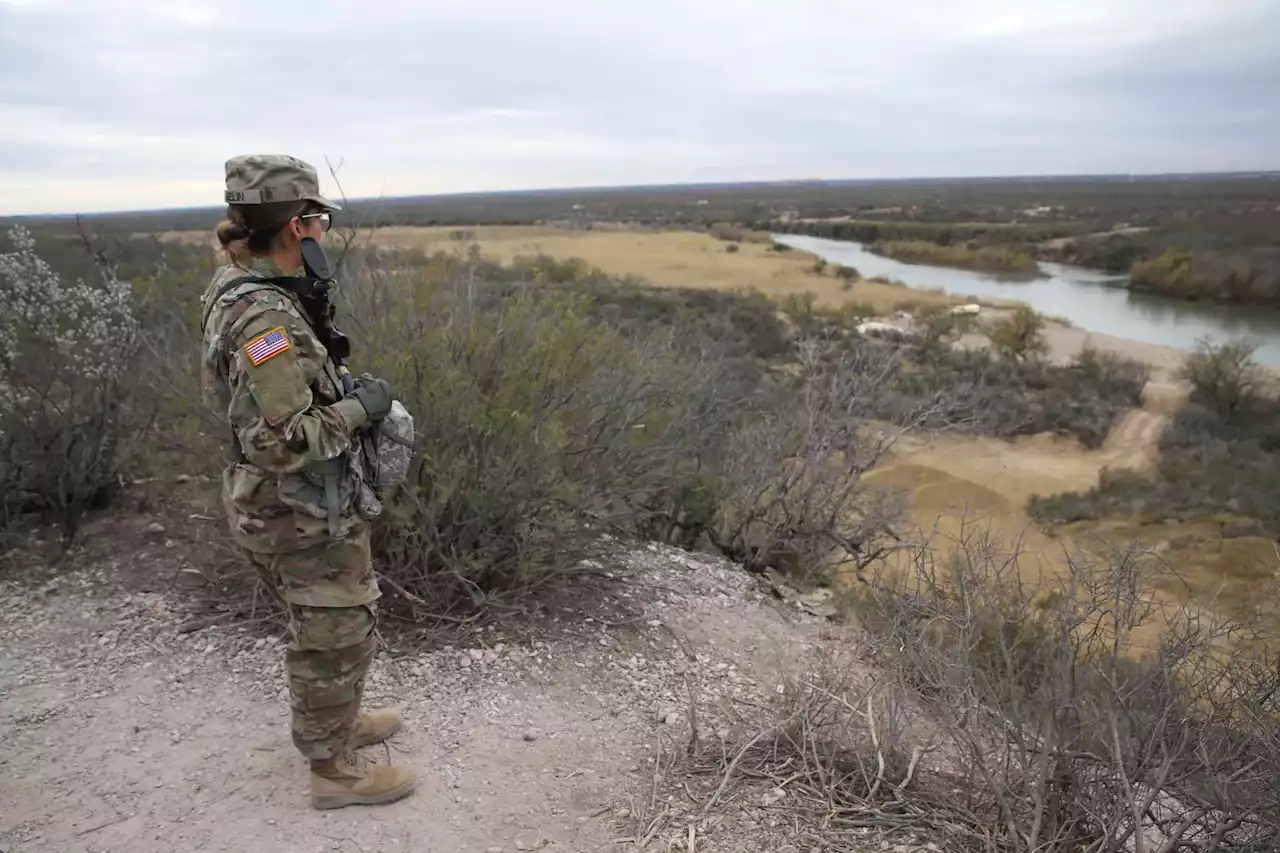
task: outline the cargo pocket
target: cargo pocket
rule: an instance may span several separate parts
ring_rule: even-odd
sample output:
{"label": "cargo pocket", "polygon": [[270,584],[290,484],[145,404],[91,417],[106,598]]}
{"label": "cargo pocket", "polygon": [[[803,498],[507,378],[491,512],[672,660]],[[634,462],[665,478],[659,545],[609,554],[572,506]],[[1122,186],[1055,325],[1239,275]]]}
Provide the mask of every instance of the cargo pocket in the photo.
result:
{"label": "cargo pocket", "polygon": [[[351,467],[349,458],[345,455],[340,457],[310,466],[305,472],[280,476],[277,486],[281,503],[303,516],[327,522],[329,540],[333,541],[343,537],[354,513],[358,484]],[[330,483],[325,472],[330,470],[337,477]]]}
{"label": "cargo pocket", "polygon": [[242,534],[251,535],[260,532],[265,525],[262,515],[267,499],[263,486],[271,475],[256,466],[237,462],[223,472],[223,496],[224,508],[233,529]]}
{"label": "cargo pocket", "polygon": [[278,483],[279,501],[297,512],[316,518],[327,518],[328,512],[325,489],[322,477],[305,474],[289,474],[280,476]]}

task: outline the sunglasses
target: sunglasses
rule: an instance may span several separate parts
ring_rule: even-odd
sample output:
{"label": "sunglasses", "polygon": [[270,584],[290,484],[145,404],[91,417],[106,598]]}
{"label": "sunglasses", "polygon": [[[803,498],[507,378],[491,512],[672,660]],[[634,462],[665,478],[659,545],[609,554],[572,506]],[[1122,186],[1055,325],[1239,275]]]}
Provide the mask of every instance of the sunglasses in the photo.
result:
{"label": "sunglasses", "polygon": [[330,230],[332,223],[332,218],[330,212],[315,213],[300,215],[299,218],[303,220],[310,219],[318,219],[320,223],[322,232],[326,232]]}

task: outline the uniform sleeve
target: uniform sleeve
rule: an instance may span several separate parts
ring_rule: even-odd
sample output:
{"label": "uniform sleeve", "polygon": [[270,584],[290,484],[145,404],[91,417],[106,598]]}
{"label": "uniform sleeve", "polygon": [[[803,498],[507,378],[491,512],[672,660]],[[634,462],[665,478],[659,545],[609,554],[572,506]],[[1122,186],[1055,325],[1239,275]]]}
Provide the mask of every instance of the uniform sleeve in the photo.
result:
{"label": "uniform sleeve", "polygon": [[235,386],[248,410],[235,428],[246,457],[254,465],[279,473],[295,472],[311,463],[336,457],[349,448],[352,434],[367,424],[367,414],[358,399],[346,399],[331,405],[316,405],[310,386],[323,369],[321,351],[312,334],[295,316],[285,311],[269,310],[251,320],[229,343]]}

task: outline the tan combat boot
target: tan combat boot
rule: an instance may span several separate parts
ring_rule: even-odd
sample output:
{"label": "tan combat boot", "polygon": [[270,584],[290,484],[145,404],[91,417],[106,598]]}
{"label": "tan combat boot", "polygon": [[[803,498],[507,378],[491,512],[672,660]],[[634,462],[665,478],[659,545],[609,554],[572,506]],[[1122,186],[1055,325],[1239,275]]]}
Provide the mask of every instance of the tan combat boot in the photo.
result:
{"label": "tan combat boot", "polygon": [[417,782],[416,774],[406,767],[376,764],[352,751],[338,758],[323,762],[313,762],[311,768],[311,805],[317,809],[334,809],[352,805],[371,805],[389,803],[402,798],[413,792]]}
{"label": "tan combat boot", "polygon": [[399,711],[394,709],[377,709],[358,716],[349,739],[350,749],[356,749],[383,741],[401,729],[403,721]]}

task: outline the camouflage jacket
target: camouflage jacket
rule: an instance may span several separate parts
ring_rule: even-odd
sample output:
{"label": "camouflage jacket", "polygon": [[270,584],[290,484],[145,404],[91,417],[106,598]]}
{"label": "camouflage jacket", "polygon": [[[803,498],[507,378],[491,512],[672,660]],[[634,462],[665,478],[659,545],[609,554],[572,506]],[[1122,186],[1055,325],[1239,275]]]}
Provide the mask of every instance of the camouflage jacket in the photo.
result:
{"label": "camouflage jacket", "polygon": [[360,520],[375,517],[381,507],[364,481],[360,443],[353,436],[369,422],[363,407],[356,399],[344,399],[341,378],[293,294],[269,283],[241,283],[214,299],[224,284],[243,276],[275,277],[286,274],[266,259],[256,259],[251,269],[229,264],[218,269],[201,299],[203,340],[202,391],[204,403],[233,433],[239,458],[223,471],[223,500],[234,539],[243,547],[261,553],[284,553],[343,539]]}

